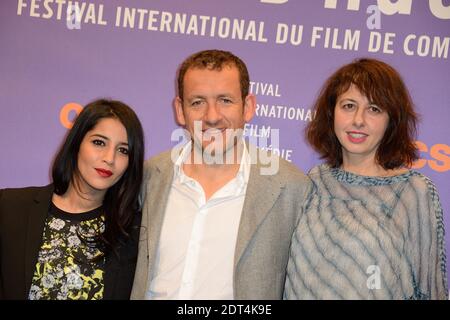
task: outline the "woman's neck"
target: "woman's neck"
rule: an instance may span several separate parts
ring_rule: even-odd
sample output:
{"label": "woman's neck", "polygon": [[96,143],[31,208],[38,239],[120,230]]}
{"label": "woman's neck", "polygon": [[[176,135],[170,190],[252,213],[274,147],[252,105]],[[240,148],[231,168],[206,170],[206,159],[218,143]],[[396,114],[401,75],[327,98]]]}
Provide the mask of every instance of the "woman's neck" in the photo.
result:
{"label": "woman's neck", "polygon": [[345,171],[364,176],[381,177],[385,177],[394,176],[405,172],[409,170],[404,168],[390,169],[385,169],[373,159],[371,160],[364,160],[362,159],[358,161],[349,161],[344,159],[341,168]]}
{"label": "woman's neck", "polygon": [[85,192],[76,187],[75,188],[71,182],[66,192],[62,195],[53,194],[52,201],[58,208],[64,211],[72,213],[81,213],[89,211],[99,207],[102,205],[105,192]]}

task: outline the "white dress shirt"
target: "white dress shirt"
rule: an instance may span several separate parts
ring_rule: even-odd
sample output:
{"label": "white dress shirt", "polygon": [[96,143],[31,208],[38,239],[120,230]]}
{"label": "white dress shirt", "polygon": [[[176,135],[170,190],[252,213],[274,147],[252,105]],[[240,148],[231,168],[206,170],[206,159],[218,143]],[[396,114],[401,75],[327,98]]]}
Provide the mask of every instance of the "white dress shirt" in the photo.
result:
{"label": "white dress shirt", "polygon": [[248,152],[244,146],[239,170],[236,176],[218,191],[207,201],[202,187],[197,181],[187,176],[183,171],[183,163],[190,157],[191,143],[188,143],[183,149],[174,166],[174,177],[169,195],[156,256],[155,266],[146,296],[147,299],[233,299],[233,281],[234,255],[240,219],[245,197],[246,189],[250,172],[250,160]]}

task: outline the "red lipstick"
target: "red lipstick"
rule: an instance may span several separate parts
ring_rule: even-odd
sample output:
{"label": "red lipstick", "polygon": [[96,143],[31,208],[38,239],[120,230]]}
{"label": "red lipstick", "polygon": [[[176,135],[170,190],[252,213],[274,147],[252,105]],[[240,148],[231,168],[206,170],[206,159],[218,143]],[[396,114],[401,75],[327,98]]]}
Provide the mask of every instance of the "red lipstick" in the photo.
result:
{"label": "red lipstick", "polygon": [[95,169],[98,173],[101,176],[107,178],[111,176],[112,176],[113,173],[109,170],[99,168],[95,168]]}
{"label": "red lipstick", "polygon": [[352,132],[347,132],[347,136],[350,142],[355,143],[357,144],[362,143],[366,140],[368,135],[366,133],[354,131],[350,131]]}

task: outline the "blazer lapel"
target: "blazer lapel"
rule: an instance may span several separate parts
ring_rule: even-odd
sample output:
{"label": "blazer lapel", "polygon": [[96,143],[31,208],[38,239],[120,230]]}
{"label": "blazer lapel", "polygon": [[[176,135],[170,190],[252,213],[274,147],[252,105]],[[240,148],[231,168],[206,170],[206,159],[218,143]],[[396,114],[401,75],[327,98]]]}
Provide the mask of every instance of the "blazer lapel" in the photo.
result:
{"label": "blazer lapel", "polygon": [[240,222],[237,241],[236,245],[234,266],[236,267],[258,227],[272,208],[280,193],[284,185],[273,175],[260,175],[260,166],[258,163],[251,166],[250,174],[246,192],[245,200]]}
{"label": "blazer lapel", "polygon": [[25,288],[27,297],[30,289],[33,275],[35,270],[35,266],[42,241],[43,233],[45,225],[45,220],[47,216],[53,192],[53,185],[49,185],[38,192],[32,201],[34,201],[33,205],[30,209],[28,217],[27,230],[27,234],[25,250]]}
{"label": "blazer lapel", "polygon": [[134,299],[145,299],[146,291],[152,278],[154,270],[157,249],[161,232],[166,207],[173,178],[173,164],[169,153],[168,155],[162,155],[157,161],[153,168],[145,170],[150,170],[149,175],[146,182],[144,194],[144,204],[142,212],[142,219],[141,226],[147,230],[142,229],[140,240],[143,244],[139,246],[139,250],[135,276],[131,298]]}
{"label": "blazer lapel", "polygon": [[150,273],[152,273],[156,256],[156,252],[158,245],[167,204],[174,173],[173,172],[173,164],[169,157],[169,159],[157,165],[156,169],[150,181],[151,181],[147,189],[146,200],[146,208],[148,220],[148,229],[147,233],[148,237],[148,252],[150,268]]}

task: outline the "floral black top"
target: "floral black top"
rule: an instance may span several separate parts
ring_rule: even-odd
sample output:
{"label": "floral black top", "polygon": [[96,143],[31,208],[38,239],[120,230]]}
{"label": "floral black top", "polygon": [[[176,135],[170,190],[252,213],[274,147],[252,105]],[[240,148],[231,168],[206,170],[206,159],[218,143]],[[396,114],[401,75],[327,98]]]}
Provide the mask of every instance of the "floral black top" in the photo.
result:
{"label": "floral black top", "polygon": [[98,300],[103,298],[104,284],[104,258],[91,260],[102,253],[94,246],[83,240],[104,231],[104,218],[101,213],[102,207],[83,213],[75,214],[64,212],[51,203],[49,214],[46,220],[43,236],[43,241],[39,253],[29,295],[29,300],[73,300],[77,299],[86,300]]}

